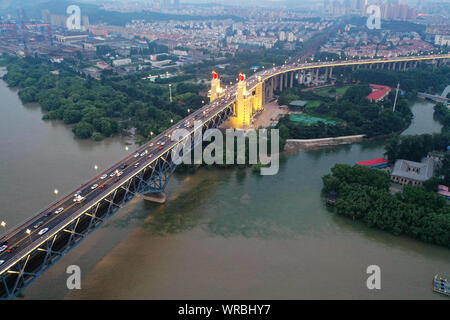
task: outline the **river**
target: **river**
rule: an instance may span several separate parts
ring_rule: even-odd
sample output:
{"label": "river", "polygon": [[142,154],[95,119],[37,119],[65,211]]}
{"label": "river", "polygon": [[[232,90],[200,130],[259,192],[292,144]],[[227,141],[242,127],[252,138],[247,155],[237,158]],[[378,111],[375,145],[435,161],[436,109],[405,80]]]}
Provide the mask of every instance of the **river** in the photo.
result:
{"label": "river", "polygon": [[[336,163],[351,163],[383,156],[383,140],[378,140],[322,150],[301,152],[282,158],[279,175],[262,177],[249,170],[230,170],[205,169],[191,175],[174,175],[168,186],[169,202],[161,206],[135,199],[101,228],[93,233],[24,291],[25,299],[329,299],[335,298],[350,299],[443,299],[431,291],[431,281],[434,274],[450,272],[450,250],[404,237],[398,237],[365,226],[329,212],[320,196],[321,178]],[[56,187],[63,195],[95,174],[94,165],[105,168],[126,155],[125,140],[116,138],[99,142],[74,140],[69,127],[57,122],[41,121],[42,111],[36,106],[23,106],[16,93],[0,80],[0,188],[0,218],[12,226],[55,199],[53,191]],[[433,118],[432,103],[417,101],[413,108],[415,118],[407,133],[439,132],[441,127]],[[82,290],[69,291],[66,287],[66,267],[74,264],[80,266],[82,273]],[[366,267],[373,264],[381,266],[382,290],[370,291],[366,288]]]}

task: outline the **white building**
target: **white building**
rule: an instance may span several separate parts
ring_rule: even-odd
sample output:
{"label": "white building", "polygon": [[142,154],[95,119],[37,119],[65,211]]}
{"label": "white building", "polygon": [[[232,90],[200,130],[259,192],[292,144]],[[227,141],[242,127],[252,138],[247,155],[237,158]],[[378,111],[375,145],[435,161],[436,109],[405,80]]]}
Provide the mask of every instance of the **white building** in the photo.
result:
{"label": "white building", "polygon": [[279,40],[282,41],[286,41],[286,33],[283,31],[281,31],[279,35]]}
{"label": "white building", "polygon": [[296,40],[296,37],[295,36],[291,31],[288,35],[287,41],[288,40],[290,42],[292,42]]}
{"label": "white building", "polygon": [[131,64],[132,60],[129,58],[125,58],[127,59],[117,59],[113,61],[113,64],[115,67],[127,65]]}
{"label": "white building", "polygon": [[448,35],[436,35],[435,38],[435,45],[442,46],[449,46],[450,44],[450,36]]}

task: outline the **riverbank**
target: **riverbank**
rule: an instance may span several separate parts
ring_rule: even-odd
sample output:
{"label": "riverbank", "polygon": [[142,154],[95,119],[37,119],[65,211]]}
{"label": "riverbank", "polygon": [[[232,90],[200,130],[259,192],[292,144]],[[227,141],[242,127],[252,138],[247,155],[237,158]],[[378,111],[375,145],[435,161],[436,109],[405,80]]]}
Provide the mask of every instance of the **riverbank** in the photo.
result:
{"label": "riverbank", "polygon": [[352,136],[334,137],[329,138],[317,139],[287,139],[284,151],[288,153],[301,150],[316,150],[314,149],[329,147],[354,143],[356,142],[360,142],[364,139],[365,135],[356,135]]}

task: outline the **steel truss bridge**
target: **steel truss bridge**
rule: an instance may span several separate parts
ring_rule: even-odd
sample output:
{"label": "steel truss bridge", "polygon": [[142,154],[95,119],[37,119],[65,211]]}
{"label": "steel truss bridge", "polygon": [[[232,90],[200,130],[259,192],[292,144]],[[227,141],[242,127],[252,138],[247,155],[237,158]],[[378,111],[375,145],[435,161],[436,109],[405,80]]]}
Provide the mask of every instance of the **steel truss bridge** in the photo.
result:
{"label": "steel truss bridge", "polygon": [[[236,116],[236,86],[232,86],[223,92],[219,98],[201,108],[139,148],[132,154],[98,176],[90,180],[81,187],[32,217],[24,223],[10,231],[0,239],[0,247],[6,242],[7,248],[0,252],[0,299],[11,299],[18,295],[39,276],[77,245],[93,231],[99,227],[138,194],[163,193],[176,166],[172,158],[172,150],[182,144],[186,145],[192,150],[197,142],[192,138],[200,129],[202,133],[211,128],[217,128],[227,120]],[[358,60],[286,65],[257,73],[248,79],[246,86],[249,93],[259,85],[263,85],[263,100],[272,97],[274,90],[285,88],[304,81],[304,71],[314,72],[318,78],[319,70],[324,70],[329,77],[333,67],[345,66],[398,65],[403,62],[402,70],[420,61],[448,62],[450,55],[436,55],[386,59]],[[171,141],[170,136],[179,127],[186,129],[187,134],[179,142]],[[76,192],[85,198],[81,203],[73,202],[73,196]],[[194,121],[201,121],[201,127],[192,127]],[[58,213],[54,212],[59,208],[64,209]],[[101,185],[94,189],[93,184]]]}

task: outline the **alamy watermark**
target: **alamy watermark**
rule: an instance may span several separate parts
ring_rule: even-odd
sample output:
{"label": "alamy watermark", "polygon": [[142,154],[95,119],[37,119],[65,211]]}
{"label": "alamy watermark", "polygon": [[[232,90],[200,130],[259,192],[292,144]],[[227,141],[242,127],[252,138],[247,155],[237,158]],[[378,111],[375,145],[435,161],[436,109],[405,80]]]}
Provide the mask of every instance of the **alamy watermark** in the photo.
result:
{"label": "alamy watermark", "polygon": [[378,5],[371,5],[367,7],[366,12],[369,15],[366,24],[368,29],[372,30],[377,29],[381,29],[381,7]]}
{"label": "alamy watermark", "polygon": [[80,290],[81,288],[81,269],[79,266],[75,265],[71,265],[67,267],[66,272],[66,273],[71,275],[67,278],[66,285],[69,290],[75,290],[73,289]]}
{"label": "alamy watermark", "polygon": [[[241,130],[227,129],[224,136],[221,130],[217,129],[207,129],[204,133],[202,130],[202,121],[195,121],[193,138],[187,129],[180,128],[173,131],[171,137],[172,142],[176,142],[176,144],[172,149],[172,160],[176,165],[185,164],[199,164],[203,163],[208,165],[219,164],[224,164],[224,154],[225,156],[225,164],[230,165],[236,164],[241,165],[248,164],[252,165],[261,164],[261,175],[274,175],[278,173],[279,169],[279,129],[271,129],[270,132],[266,129],[261,129],[257,131],[253,129],[245,131]],[[210,142],[204,149],[203,142]],[[268,151],[268,145],[270,141],[270,157]],[[245,153],[248,149],[248,155]]]}
{"label": "alamy watermark", "polygon": [[366,272],[368,274],[370,274],[366,282],[366,285],[369,290],[381,290],[381,269],[379,266],[375,265],[371,265],[367,267]]}
{"label": "alamy watermark", "polygon": [[66,13],[70,15],[67,19],[66,22],[66,26],[68,30],[81,30],[81,10],[79,6],[75,5],[71,5],[67,7]]}

